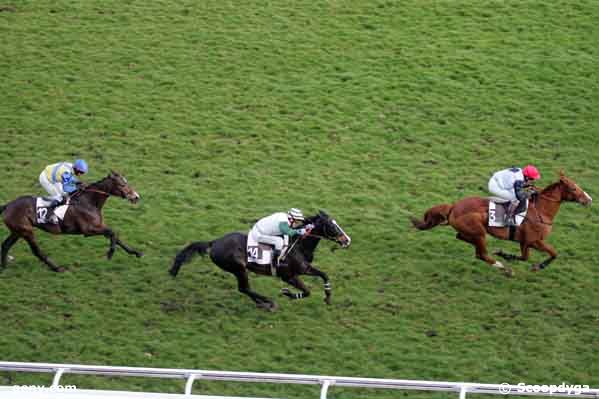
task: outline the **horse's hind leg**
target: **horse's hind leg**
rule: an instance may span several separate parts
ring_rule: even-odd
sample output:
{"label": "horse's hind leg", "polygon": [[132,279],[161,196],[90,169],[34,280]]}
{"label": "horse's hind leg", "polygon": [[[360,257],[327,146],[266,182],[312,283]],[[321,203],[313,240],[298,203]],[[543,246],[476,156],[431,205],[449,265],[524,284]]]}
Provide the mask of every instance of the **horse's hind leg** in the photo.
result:
{"label": "horse's hind leg", "polygon": [[501,270],[508,276],[513,276],[513,271],[510,267],[506,267],[500,262],[488,256],[485,237],[484,233],[481,235],[473,237],[462,233],[458,233],[455,237],[473,245],[475,248],[476,257],[484,261],[490,265]]}
{"label": "horse's hind leg", "polygon": [[242,270],[234,273],[238,281],[238,290],[242,293],[248,296],[255,302],[257,307],[272,311],[276,309],[277,305],[266,297],[259,294],[251,290],[249,282],[248,274],[246,270]]}
{"label": "horse's hind leg", "polygon": [[1,247],[1,251],[0,272],[6,267],[6,265],[8,257],[8,253],[11,247],[18,241],[19,237],[19,236],[13,233],[11,233],[8,238],[4,240]]}
{"label": "horse's hind leg", "polygon": [[282,294],[286,296],[291,299],[300,299],[308,297],[310,293],[309,289],[305,285],[304,283],[299,277],[295,276],[284,281],[301,291],[302,292],[296,293],[292,293],[289,289],[285,288],[282,289]]}
{"label": "horse's hind leg", "polygon": [[67,270],[62,267],[57,266],[47,255],[43,253],[37,243],[33,234],[28,234],[23,237],[28,243],[34,255],[44,263],[52,270],[56,272],[63,272]]}

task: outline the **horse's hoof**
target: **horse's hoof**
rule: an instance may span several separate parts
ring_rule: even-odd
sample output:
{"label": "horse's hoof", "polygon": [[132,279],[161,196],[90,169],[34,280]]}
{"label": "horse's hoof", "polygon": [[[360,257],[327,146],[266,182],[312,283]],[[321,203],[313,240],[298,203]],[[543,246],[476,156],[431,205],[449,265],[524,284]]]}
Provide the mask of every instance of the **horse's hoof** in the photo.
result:
{"label": "horse's hoof", "polygon": [[141,252],[136,252],[135,255],[137,258],[143,257],[145,255]]}
{"label": "horse's hoof", "polygon": [[7,257],[7,261],[14,261],[15,258],[13,256],[9,255]]}
{"label": "horse's hoof", "polygon": [[504,269],[504,273],[506,277],[513,277],[515,274],[512,268],[511,267],[507,267]]}
{"label": "horse's hoof", "polygon": [[534,265],[531,267],[531,271],[536,272],[541,270],[541,269],[540,265]]}
{"label": "horse's hoof", "polygon": [[114,254],[113,252],[108,252],[106,255],[107,259],[110,260],[111,260]]}
{"label": "horse's hoof", "polygon": [[332,302],[330,297],[325,297],[324,301],[327,305],[331,305]]}
{"label": "horse's hoof", "polygon": [[58,273],[62,273],[67,271],[67,269],[63,267],[59,267],[54,270],[54,271]]}

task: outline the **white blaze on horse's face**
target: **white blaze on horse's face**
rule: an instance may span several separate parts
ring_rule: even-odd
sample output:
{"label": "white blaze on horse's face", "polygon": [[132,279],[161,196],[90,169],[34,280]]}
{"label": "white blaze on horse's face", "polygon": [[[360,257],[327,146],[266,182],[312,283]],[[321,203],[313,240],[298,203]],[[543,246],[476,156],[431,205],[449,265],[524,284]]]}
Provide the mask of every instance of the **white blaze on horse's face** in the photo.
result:
{"label": "white blaze on horse's face", "polygon": [[140,195],[135,191],[134,190],[130,196],[129,200],[134,203],[138,201],[140,199]]}
{"label": "white blaze on horse's face", "polygon": [[577,184],[574,184],[575,187],[578,191],[583,193],[583,196],[580,196],[577,201],[579,203],[583,205],[584,206],[590,206],[592,202],[592,197],[578,186]]}
{"label": "white blaze on horse's face", "polygon": [[343,230],[337,223],[334,219],[330,221],[337,227],[341,234],[338,238],[337,236],[337,242],[339,242],[343,248],[348,248],[351,244],[351,239]]}
{"label": "white blaze on horse's face", "polygon": [[592,198],[589,194],[584,191],[583,192],[587,200],[588,201],[583,204],[586,206],[590,206],[592,202]]}

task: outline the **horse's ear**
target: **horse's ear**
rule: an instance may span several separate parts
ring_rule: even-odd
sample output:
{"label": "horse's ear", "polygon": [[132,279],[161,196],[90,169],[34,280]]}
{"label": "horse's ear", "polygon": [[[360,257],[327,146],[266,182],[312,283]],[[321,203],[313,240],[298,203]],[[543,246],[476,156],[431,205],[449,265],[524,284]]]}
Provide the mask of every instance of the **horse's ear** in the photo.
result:
{"label": "horse's ear", "polygon": [[319,209],[319,215],[326,218],[329,218],[329,216],[326,211],[321,209],[320,211]]}
{"label": "horse's ear", "polygon": [[561,181],[564,177],[566,177],[564,171],[564,170],[562,167],[559,172],[559,176]]}

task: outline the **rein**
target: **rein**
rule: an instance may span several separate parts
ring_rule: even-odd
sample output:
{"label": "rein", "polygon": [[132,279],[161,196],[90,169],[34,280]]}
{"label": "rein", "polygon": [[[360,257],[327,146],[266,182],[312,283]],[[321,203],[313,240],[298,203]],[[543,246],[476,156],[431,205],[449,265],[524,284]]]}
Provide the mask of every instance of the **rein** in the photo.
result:
{"label": "rein", "polygon": [[309,233],[305,235],[294,241],[293,242],[289,248],[287,252],[287,256],[291,254],[293,250],[300,241],[308,237],[308,236],[327,240],[331,241],[336,242],[334,239],[319,235]]}
{"label": "rein", "polygon": [[[312,237],[318,238],[334,242],[337,242],[335,238],[325,237],[325,236],[309,233],[304,236],[300,238],[303,239],[309,236]],[[298,239],[296,242],[299,241]]]}
{"label": "rein", "polygon": [[81,190],[79,190],[70,198],[74,198],[77,197],[87,191],[88,192],[94,192],[105,196],[109,198],[110,194],[104,191],[92,188],[85,188]]}
{"label": "rein", "polygon": [[[535,209],[536,217],[537,220],[533,220],[533,222],[537,222],[542,224],[545,225],[551,226],[553,225],[553,221],[549,222],[547,222],[543,219],[542,215],[539,211],[537,205],[533,208]],[[543,193],[540,193],[538,198],[540,199],[542,195],[543,199],[548,201],[551,202],[561,203],[561,199],[557,200],[553,199],[553,198],[546,194],[543,196]],[[530,220],[532,219],[528,216],[527,215],[526,219]],[[538,203],[538,199],[533,202]]]}

